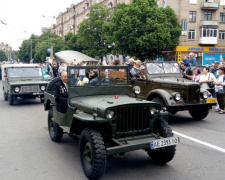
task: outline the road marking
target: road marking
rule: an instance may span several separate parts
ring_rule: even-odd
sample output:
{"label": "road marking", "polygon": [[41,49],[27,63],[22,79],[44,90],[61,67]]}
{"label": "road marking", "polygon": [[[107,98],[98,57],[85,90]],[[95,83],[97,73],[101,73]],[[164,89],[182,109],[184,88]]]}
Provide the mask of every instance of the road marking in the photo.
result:
{"label": "road marking", "polygon": [[173,133],[180,136],[190,140],[198,143],[209,147],[225,153],[225,149],[219,147],[208,143],[197,139],[191,137],[180,133],[175,131],[173,131]]}

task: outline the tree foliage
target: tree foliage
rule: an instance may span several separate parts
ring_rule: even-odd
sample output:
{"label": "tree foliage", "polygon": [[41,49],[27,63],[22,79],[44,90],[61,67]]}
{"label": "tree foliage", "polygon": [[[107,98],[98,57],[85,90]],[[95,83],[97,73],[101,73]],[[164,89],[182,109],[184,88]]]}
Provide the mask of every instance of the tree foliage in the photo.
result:
{"label": "tree foliage", "polygon": [[87,14],[87,19],[84,19],[80,25],[79,24],[79,29],[77,35],[77,43],[79,47],[81,46],[83,50],[81,51],[84,53],[92,57],[99,56],[101,57],[108,53],[109,50],[107,44],[106,37],[106,33],[103,28],[106,22],[108,21],[109,17],[109,12],[108,8],[104,5],[95,3],[97,4],[92,5],[90,9],[90,13]]}
{"label": "tree foliage", "polygon": [[8,59],[5,51],[1,50],[0,51],[0,61],[7,61]]}
{"label": "tree foliage", "polygon": [[179,37],[181,33],[181,27],[174,12],[170,7],[162,8],[158,8],[156,1],[148,0],[134,0],[130,5],[122,4],[118,4],[116,11],[112,15],[110,21],[105,28],[107,30],[109,39],[111,42],[115,42],[115,47],[121,52],[119,53],[128,54],[134,56],[143,60],[153,58],[159,55],[161,50],[165,50],[166,48],[173,49],[178,45],[179,41]]}

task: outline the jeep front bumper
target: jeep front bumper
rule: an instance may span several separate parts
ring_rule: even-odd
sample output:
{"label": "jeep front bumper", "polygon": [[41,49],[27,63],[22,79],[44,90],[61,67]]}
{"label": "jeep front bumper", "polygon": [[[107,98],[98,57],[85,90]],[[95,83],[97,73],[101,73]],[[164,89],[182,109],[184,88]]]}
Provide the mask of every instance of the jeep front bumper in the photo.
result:
{"label": "jeep front bumper", "polygon": [[176,105],[168,106],[167,109],[169,112],[175,112],[187,110],[199,108],[204,107],[210,107],[208,108],[212,109],[212,106],[216,105],[216,103],[202,103],[200,104],[190,104],[180,105]]}
{"label": "jeep front bumper", "polygon": [[[107,155],[112,155],[126,152],[131,151],[143,149],[146,149],[151,148],[151,141],[158,140],[162,139],[162,137],[160,137],[154,134],[150,134],[148,135],[142,135],[130,137],[119,138],[117,139],[112,139],[112,141],[118,145],[115,146],[106,148]],[[167,146],[169,146],[168,144]]]}

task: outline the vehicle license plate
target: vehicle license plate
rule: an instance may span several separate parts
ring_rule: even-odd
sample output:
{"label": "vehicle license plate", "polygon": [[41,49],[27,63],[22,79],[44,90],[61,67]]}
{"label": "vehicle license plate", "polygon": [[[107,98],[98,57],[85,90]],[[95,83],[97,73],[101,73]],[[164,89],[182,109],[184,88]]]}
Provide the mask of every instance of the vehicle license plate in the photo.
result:
{"label": "vehicle license plate", "polygon": [[150,141],[150,147],[151,149],[155,149],[169,146],[175,145],[179,143],[179,137],[172,137],[170,138],[166,138],[155,140]]}
{"label": "vehicle license plate", "polygon": [[208,103],[217,103],[217,98],[209,98],[205,101]]}

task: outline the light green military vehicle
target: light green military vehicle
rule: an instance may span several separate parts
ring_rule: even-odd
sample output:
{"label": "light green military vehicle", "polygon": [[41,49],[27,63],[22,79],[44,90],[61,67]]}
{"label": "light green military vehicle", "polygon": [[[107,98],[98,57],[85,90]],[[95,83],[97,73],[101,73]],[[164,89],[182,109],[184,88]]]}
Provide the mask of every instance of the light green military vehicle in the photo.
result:
{"label": "light green military vehicle", "polygon": [[[113,155],[121,155],[129,151],[144,149],[153,161],[160,164],[164,164],[172,160],[175,154],[176,146],[179,140],[179,137],[174,137],[171,129],[167,122],[166,122],[159,117],[168,113],[164,110],[163,111],[158,103],[128,97],[129,91],[127,67],[123,66],[87,66],[71,67],[69,66],[67,70],[70,78],[70,72],[75,72],[76,80],[73,84],[69,78],[68,89],[68,94],[67,111],[65,115],[57,111],[54,93],[54,84],[60,81],[57,78],[50,82],[44,95],[45,100],[44,105],[45,110],[48,111],[48,127],[51,140],[55,142],[60,142],[65,132],[74,139],[78,138],[80,147],[80,158],[84,173],[90,179],[99,179],[105,172],[107,157]],[[78,75],[79,69],[85,69],[87,77],[95,71],[95,77],[79,79]],[[138,94],[140,90],[133,88],[134,93]]]}
{"label": "light green military vehicle", "polygon": [[43,79],[42,67],[40,65],[36,64],[4,64],[6,65],[2,65],[2,84],[4,96],[5,101],[9,101],[9,105],[13,105],[14,102],[17,98],[26,99],[40,98],[40,100],[43,104],[44,100],[44,92],[46,89],[48,83],[45,81]]}
{"label": "light green military vehicle", "polygon": [[[177,62],[154,62],[150,61],[145,63],[144,62],[145,70],[144,74],[147,79],[133,78],[130,82],[130,95],[133,96],[132,89],[135,86],[139,88],[141,92],[137,97],[141,99],[157,102],[163,107],[167,108],[168,112],[171,114],[175,114],[180,111],[188,110],[190,114],[193,118],[197,120],[201,120],[205,118],[208,114],[213,105],[216,105],[217,99],[212,97],[209,91],[200,88],[200,84],[196,82],[186,79],[184,79],[179,66]],[[162,118],[168,121],[168,115]]]}

